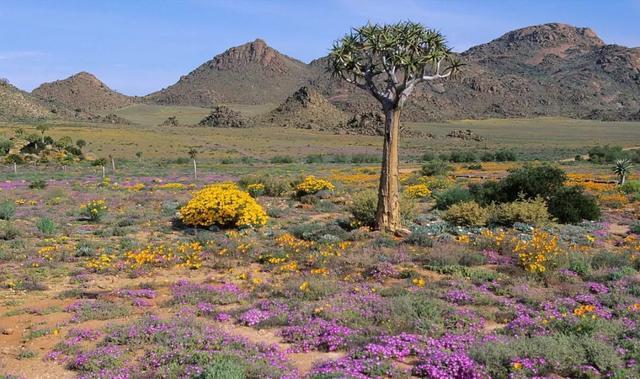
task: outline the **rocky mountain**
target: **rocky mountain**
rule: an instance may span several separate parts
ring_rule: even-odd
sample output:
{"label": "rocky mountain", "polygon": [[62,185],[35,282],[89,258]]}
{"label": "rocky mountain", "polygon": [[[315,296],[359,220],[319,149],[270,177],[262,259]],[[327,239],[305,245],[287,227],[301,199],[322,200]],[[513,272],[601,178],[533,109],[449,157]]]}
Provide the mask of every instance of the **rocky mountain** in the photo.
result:
{"label": "rocky mountain", "polygon": [[[461,60],[466,64],[458,77],[440,83],[426,84],[417,90],[404,113],[404,118],[411,120],[428,120],[552,116],[619,120],[632,119],[640,113],[640,49],[605,44],[591,29],[559,24],[548,24],[518,29],[488,43],[474,47],[460,54]],[[326,65],[326,57],[310,63],[316,67],[317,76],[311,80],[312,85],[341,109],[353,113],[361,113],[379,108],[377,103],[366,93],[321,72],[319,68]]]}
{"label": "rocky mountain", "polygon": [[61,104],[51,101],[47,101],[37,98],[26,92],[20,90],[5,80],[0,80],[0,121],[30,121],[39,119],[70,118],[75,117],[74,113]]}
{"label": "rocky mountain", "polygon": [[206,62],[187,75],[180,78],[178,82],[171,86],[147,96],[147,100],[160,104],[181,105],[190,105],[208,107],[222,103],[256,104],[277,103],[283,100],[308,80],[308,69],[306,64],[282,54],[270,47],[263,40],[257,39],[255,41],[230,49]]}
{"label": "rocky mountain", "polygon": [[278,107],[266,115],[262,121],[273,126],[290,127],[306,129],[325,130],[333,130],[338,126],[347,122],[348,114],[335,107],[317,91],[308,87],[302,87],[289,97]]}
{"label": "rocky mountain", "polygon": [[247,122],[241,114],[225,106],[216,106],[208,116],[201,120],[198,124],[199,126],[203,126],[225,128],[243,128],[252,126],[252,123]]}
{"label": "rocky mountain", "polygon": [[52,100],[66,105],[72,109],[90,113],[97,113],[109,110],[117,109],[131,104],[135,101],[134,98],[121,94],[112,90],[92,74],[85,72],[81,72],[65,79],[43,84],[32,91],[33,95],[46,100]]}

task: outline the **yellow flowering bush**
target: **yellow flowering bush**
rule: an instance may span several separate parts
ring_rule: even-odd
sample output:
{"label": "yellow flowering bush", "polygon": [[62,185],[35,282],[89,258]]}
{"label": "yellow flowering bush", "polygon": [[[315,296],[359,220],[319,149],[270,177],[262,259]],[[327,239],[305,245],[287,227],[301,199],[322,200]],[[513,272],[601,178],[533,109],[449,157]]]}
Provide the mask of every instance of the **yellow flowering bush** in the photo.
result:
{"label": "yellow flowering bush", "polygon": [[558,237],[541,230],[534,230],[531,240],[519,240],[514,248],[514,252],[518,255],[519,263],[526,271],[534,273],[542,273],[546,271],[549,265],[553,263],[560,251],[558,244]]}
{"label": "yellow flowering bush", "polygon": [[103,218],[106,214],[108,210],[105,200],[93,200],[81,205],[80,211],[82,216],[92,221],[98,221]]}
{"label": "yellow flowering bush", "polygon": [[191,269],[198,269],[202,267],[202,254],[203,248],[201,244],[197,242],[186,243],[178,243],[175,247],[170,245],[160,244],[162,245],[150,245],[140,250],[125,252],[125,262],[127,266],[133,269],[137,269],[150,266],[169,267],[174,265]]}
{"label": "yellow flowering bush", "polygon": [[405,189],[405,193],[409,198],[418,199],[429,197],[431,195],[431,191],[427,185],[423,183],[419,184],[417,184],[409,186]]}
{"label": "yellow flowering bush", "polygon": [[265,225],[267,221],[267,215],[263,208],[248,193],[241,190],[233,183],[223,183],[208,186],[195,193],[191,200],[183,207],[179,211],[181,221],[187,225],[207,227],[214,225],[225,227],[253,227]]}
{"label": "yellow flowering bush", "polygon": [[246,186],[247,190],[250,195],[255,198],[265,193],[265,185],[262,183],[253,183]]}
{"label": "yellow flowering bush", "polygon": [[89,260],[86,264],[86,268],[96,272],[101,272],[106,270],[112,267],[112,265],[116,260],[116,256],[111,254],[106,254],[102,253],[97,257]]}
{"label": "yellow flowering bush", "polygon": [[156,186],[157,189],[164,190],[182,190],[186,188],[184,184],[176,182],[169,182],[171,183],[166,183]]}
{"label": "yellow flowering bush", "polygon": [[304,180],[295,187],[296,193],[299,196],[314,194],[320,191],[325,190],[331,191],[335,189],[335,187],[332,183],[328,181],[323,179],[317,178],[312,175],[304,178]]}

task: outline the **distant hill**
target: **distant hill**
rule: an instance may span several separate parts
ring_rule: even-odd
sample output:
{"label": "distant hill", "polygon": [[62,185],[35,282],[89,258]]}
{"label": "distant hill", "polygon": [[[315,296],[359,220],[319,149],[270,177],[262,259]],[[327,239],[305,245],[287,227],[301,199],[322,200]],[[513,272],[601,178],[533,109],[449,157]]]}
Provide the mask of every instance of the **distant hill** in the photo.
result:
{"label": "distant hill", "polygon": [[[465,64],[458,78],[431,85],[425,85],[417,90],[404,113],[404,118],[417,121],[430,120],[554,116],[616,120],[634,119],[640,111],[640,49],[605,44],[591,29],[575,27],[563,24],[547,24],[518,29],[488,43],[470,48],[459,56]],[[343,83],[320,70],[326,63],[325,57],[311,63],[316,69],[317,76],[310,80],[312,84],[332,102],[348,112],[359,113],[379,108],[374,100],[365,92]]]}
{"label": "distant hill", "polygon": [[20,90],[5,80],[0,80],[0,121],[30,121],[40,119],[72,118],[75,114],[62,105],[55,102],[50,102],[37,98],[26,92]]}
{"label": "distant hill", "polygon": [[278,107],[269,113],[263,118],[263,122],[275,126],[289,127],[320,130],[334,130],[341,124],[345,123],[349,117],[348,114],[337,108],[328,101],[318,92],[314,89],[307,87],[302,87],[289,97]]}
{"label": "distant hill", "polygon": [[209,107],[222,103],[251,104],[262,104],[282,101],[308,80],[308,68],[304,63],[282,54],[270,47],[263,40],[257,39],[255,41],[230,49],[203,64],[171,86],[160,91],[148,95],[145,99],[159,104],[174,105],[187,105]]}
{"label": "distant hill", "polygon": [[[426,84],[416,90],[403,114],[403,119],[415,121],[553,116],[608,120],[640,120],[640,49],[607,44],[590,29],[553,23],[527,27],[509,32],[490,42],[473,47],[457,55],[466,64],[458,77],[443,82]],[[67,79],[42,85],[32,92],[42,100],[11,87],[10,95],[0,94],[0,102],[14,104],[0,111],[4,118],[29,114],[51,115],[51,108],[61,108],[57,116],[77,117],[67,109],[80,109],[87,113],[103,112],[128,105],[137,100],[150,104],[203,107],[208,108],[224,104],[262,105],[281,104],[280,110],[262,116],[272,119],[271,123],[294,124],[293,114],[299,111],[306,117],[300,123],[308,125],[311,120],[318,126],[322,117],[335,118],[324,123],[332,123],[338,114],[333,105],[346,114],[359,115],[379,111],[379,105],[369,94],[326,73],[327,57],[323,57],[306,64],[280,53],[258,38],[252,42],[229,49],[201,65],[173,85],[138,100],[112,91],[91,74],[81,73]],[[287,102],[298,97],[301,86],[312,99],[324,98],[329,103],[321,105],[328,113],[310,111],[314,108],[287,109]]]}
{"label": "distant hill", "polygon": [[85,72],[81,72],[65,79],[43,84],[32,91],[33,95],[46,100],[53,100],[66,105],[72,109],[90,113],[97,113],[105,111],[117,109],[134,103],[134,98],[124,95],[112,90],[92,74]]}

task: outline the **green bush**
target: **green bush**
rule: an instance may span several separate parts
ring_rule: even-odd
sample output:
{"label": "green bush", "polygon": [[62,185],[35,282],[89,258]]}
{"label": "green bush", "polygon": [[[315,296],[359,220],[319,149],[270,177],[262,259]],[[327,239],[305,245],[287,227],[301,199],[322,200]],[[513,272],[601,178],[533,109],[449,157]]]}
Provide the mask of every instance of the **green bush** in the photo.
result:
{"label": "green bush", "polygon": [[503,151],[498,151],[495,155],[495,160],[498,162],[508,162],[517,161],[517,155],[515,152],[508,150],[501,150]]}
{"label": "green bush", "polygon": [[561,223],[578,223],[584,220],[596,220],[600,217],[601,212],[595,197],[584,193],[583,189],[579,187],[567,187],[559,189],[549,200],[548,205],[549,212]]}
{"label": "green bush", "polygon": [[513,170],[507,176],[501,180],[501,190],[507,201],[514,201],[523,196],[528,199],[539,197],[547,199],[556,193],[559,189],[563,187],[567,178],[565,172],[560,168],[548,165],[544,165],[534,166],[529,165]]}
{"label": "green bush", "polygon": [[469,191],[473,199],[478,203],[482,205],[488,205],[493,203],[497,203],[508,202],[507,198],[502,191],[501,184],[500,182],[490,180],[482,183],[472,183],[469,187]]}
{"label": "green bush", "polygon": [[15,209],[15,204],[13,201],[7,200],[0,203],[0,220],[9,220],[15,215],[16,207]]}
{"label": "green bush", "polygon": [[4,241],[14,240],[20,236],[20,230],[11,222],[5,222],[0,229],[0,240],[6,240]]}
{"label": "green bush", "polygon": [[491,152],[485,152],[480,156],[480,160],[483,162],[490,162],[495,160],[495,154]]}
{"label": "green bush", "polygon": [[617,160],[627,158],[627,153],[623,150],[621,146],[614,146],[606,145],[604,146],[596,146],[591,148],[588,153],[591,161],[595,163],[611,163]]}
{"label": "green bush", "polygon": [[13,142],[11,140],[4,138],[0,137],[0,156],[4,156],[7,155],[10,150],[13,146]]}
{"label": "green bush", "polygon": [[320,154],[310,154],[305,157],[305,163],[311,164],[314,163],[323,163],[324,161],[324,155]]}
{"label": "green bush", "polygon": [[451,152],[449,155],[449,159],[447,159],[451,162],[458,163],[468,163],[475,162],[478,160],[477,156],[475,152],[464,150],[458,150]]}
{"label": "green bush", "polygon": [[436,159],[436,155],[431,152],[425,152],[421,157],[421,161],[426,162],[432,161]]}
{"label": "green bush", "polygon": [[451,205],[447,210],[443,216],[444,220],[458,226],[482,226],[486,225],[489,218],[489,211],[473,201],[466,202],[462,202]]}
{"label": "green bush", "polygon": [[436,209],[444,210],[455,204],[463,202],[467,202],[473,200],[471,194],[468,190],[458,186],[456,186],[444,191],[438,192],[434,196],[436,203]]}
{"label": "green bush", "polygon": [[31,181],[29,185],[29,188],[32,189],[43,189],[47,187],[47,183],[45,180],[41,179],[36,179],[38,180]]}
{"label": "green bush", "polygon": [[422,165],[421,172],[422,176],[440,176],[445,175],[452,169],[450,165],[446,162],[441,160],[434,160],[426,163]]}
{"label": "green bush", "polygon": [[47,236],[53,235],[54,234],[56,230],[56,226],[54,222],[50,218],[44,217],[42,218],[41,218],[36,222],[36,226],[38,230],[42,233]]}
{"label": "green bush", "polygon": [[286,164],[293,163],[294,161],[294,159],[292,157],[288,156],[275,156],[271,158],[270,162],[273,164]]}
{"label": "green bush", "polygon": [[640,180],[630,180],[620,187],[620,190],[626,194],[634,195],[636,194],[640,194]]}
{"label": "green bush", "polygon": [[551,218],[545,201],[541,198],[526,200],[521,200],[513,202],[499,204],[492,207],[491,214],[491,218],[492,222],[503,225],[510,226],[518,222],[534,226],[541,226],[549,223]]}
{"label": "green bush", "polygon": [[194,377],[194,379],[242,379],[246,378],[246,365],[239,359],[235,357],[226,355],[217,355],[212,360],[204,369],[201,373]]}
{"label": "green bush", "polygon": [[[357,223],[359,225],[373,227],[375,226],[375,218],[377,209],[378,197],[377,192],[373,190],[365,190],[353,195],[351,203],[347,206],[347,210],[352,214],[353,218]],[[413,215],[415,203],[412,199],[402,198],[400,200],[400,209],[401,217],[406,220],[411,219]]]}

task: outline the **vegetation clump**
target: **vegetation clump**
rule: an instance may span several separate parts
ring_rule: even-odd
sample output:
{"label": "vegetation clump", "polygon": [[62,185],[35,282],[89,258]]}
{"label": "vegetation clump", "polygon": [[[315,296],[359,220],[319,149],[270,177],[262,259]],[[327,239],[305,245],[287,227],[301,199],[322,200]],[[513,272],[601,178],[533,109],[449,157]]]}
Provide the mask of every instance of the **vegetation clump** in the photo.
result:
{"label": "vegetation clump", "polygon": [[189,202],[179,210],[179,216],[181,221],[187,225],[205,227],[217,226],[224,227],[258,227],[266,224],[268,218],[266,213],[260,204],[248,193],[241,190],[233,183],[223,183],[208,186],[201,190],[195,193]]}

